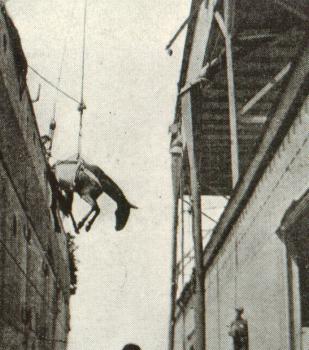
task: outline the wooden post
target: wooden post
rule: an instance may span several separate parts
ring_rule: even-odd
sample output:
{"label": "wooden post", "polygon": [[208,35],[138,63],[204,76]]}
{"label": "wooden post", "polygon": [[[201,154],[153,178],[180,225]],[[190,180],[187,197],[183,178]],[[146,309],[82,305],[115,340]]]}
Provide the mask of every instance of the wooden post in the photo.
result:
{"label": "wooden post", "polygon": [[194,146],[193,125],[191,107],[191,92],[188,92],[182,96],[182,113],[184,134],[188,152],[190,168],[190,174],[192,198],[192,225],[194,248],[195,274],[194,310],[195,312],[195,350],[206,350],[205,344],[206,342],[205,335],[205,295],[203,263],[203,247],[202,236],[201,213],[201,199],[199,179],[199,174],[195,155]]}
{"label": "wooden post", "polygon": [[169,329],[168,350],[174,350],[175,336],[175,316],[176,308],[177,286],[177,257],[178,235],[178,207],[179,189],[181,172],[182,160],[181,155],[172,154],[172,170],[173,192],[173,217],[172,240],[172,254],[171,263],[172,267],[171,280],[170,313],[169,324]]}
{"label": "wooden post", "polygon": [[224,15],[225,25],[228,33],[232,33],[234,28],[235,7],[235,0],[224,0]]}
{"label": "wooden post", "polygon": [[237,124],[237,116],[236,107],[235,90],[234,79],[233,66],[232,43],[231,41],[234,22],[234,0],[224,0],[224,12],[225,26],[227,31],[225,36],[226,52],[227,75],[228,85],[229,107],[230,141],[231,139],[231,154],[232,176],[232,182],[234,188],[239,178],[239,156],[238,147]]}

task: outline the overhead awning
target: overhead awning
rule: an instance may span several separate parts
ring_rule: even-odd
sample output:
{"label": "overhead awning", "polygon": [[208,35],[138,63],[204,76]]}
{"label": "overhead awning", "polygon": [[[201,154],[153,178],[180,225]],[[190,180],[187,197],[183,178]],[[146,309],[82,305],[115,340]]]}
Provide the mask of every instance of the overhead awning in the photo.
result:
{"label": "overhead awning", "polygon": [[[240,177],[244,174],[255,153],[255,149],[260,139],[266,121],[283,87],[292,64],[303,41],[306,31],[303,22],[297,16],[282,6],[277,6],[275,1],[246,1],[236,1],[235,18],[235,32],[233,38],[234,75],[236,94],[237,120],[240,172]],[[214,20],[211,30],[205,57],[205,76],[201,80],[189,87],[191,95],[193,129],[197,162],[200,175],[201,194],[206,195],[230,195],[232,191],[232,186],[229,115],[229,107],[225,58],[225,44],[223,35]],[[188,189],[189,181],[189,168],[187,159],[184,158],[184,174]],[[302,9],[300,0],[298,9]]]}

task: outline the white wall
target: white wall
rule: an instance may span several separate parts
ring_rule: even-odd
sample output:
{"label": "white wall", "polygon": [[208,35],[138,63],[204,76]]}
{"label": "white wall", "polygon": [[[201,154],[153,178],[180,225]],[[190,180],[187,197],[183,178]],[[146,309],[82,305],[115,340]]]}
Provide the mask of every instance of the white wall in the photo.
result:
{"label": "white wall", "polygon": [[[227,326],[234,318],[234,307],[239,304],[245,308],[245,316],[249,322],[249,329],[250,349],[288,349],[289,332],[288,327],[288,309],[285,246],[275,233],[285,212],[294,200],[298,199],[308,188],[308,160],[309,98],[307,98],[299,114],[276,154],[263,175],[252,196],[212,266],[207,272],[206,283],[206,317],[207,341],[211,350],[228,349],[231,344]],[[300,337],[300,324],[298,330]]]}

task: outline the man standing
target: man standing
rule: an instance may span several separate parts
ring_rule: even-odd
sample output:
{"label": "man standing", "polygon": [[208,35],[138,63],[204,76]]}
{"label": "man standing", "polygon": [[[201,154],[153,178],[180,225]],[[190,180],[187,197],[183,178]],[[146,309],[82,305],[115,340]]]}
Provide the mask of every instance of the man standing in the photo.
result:
{"label": "man standing", "polygon": [[242,315],[244,311],[244,307],[238,307],[234,310],[236,310],[236,316],[235,320],[231,323],[230,328],[229,335],[234,338],[233,339],[234,345],[234,350],[249,350],[248,331],[248,324],[247,320],[243,319]]}

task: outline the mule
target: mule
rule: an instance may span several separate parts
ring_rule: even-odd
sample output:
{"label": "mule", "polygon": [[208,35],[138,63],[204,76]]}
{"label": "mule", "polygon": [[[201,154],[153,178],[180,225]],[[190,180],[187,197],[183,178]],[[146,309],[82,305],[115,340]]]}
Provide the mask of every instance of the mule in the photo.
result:
{"label": "mule", "polygon": [[[77,225],[71,215],[71,217],[76,233],[86,224],[85,228],[87,232],[90,230],[94,222],[100,213],[100,209],[97,203],[98,197],[103,193],[105,193],[116,202],[117,208],[115,212],[116,222],[115,229],[118,231],[122,230],[125,226],[129,217],[131,209],[137,209],[137,207],[129,202],[120,188],[111,178],[107,176],[101,168],[95,165],[92,165],[80,160],[68,160],[64,161],[59,161],[52,167],[60,187],[60,189],[64,191],[67,197],[73,199],[73,193],[78,193],[81,198],[90,205],[91,209]],[[89,219],[93,213],[95,214]]]}

